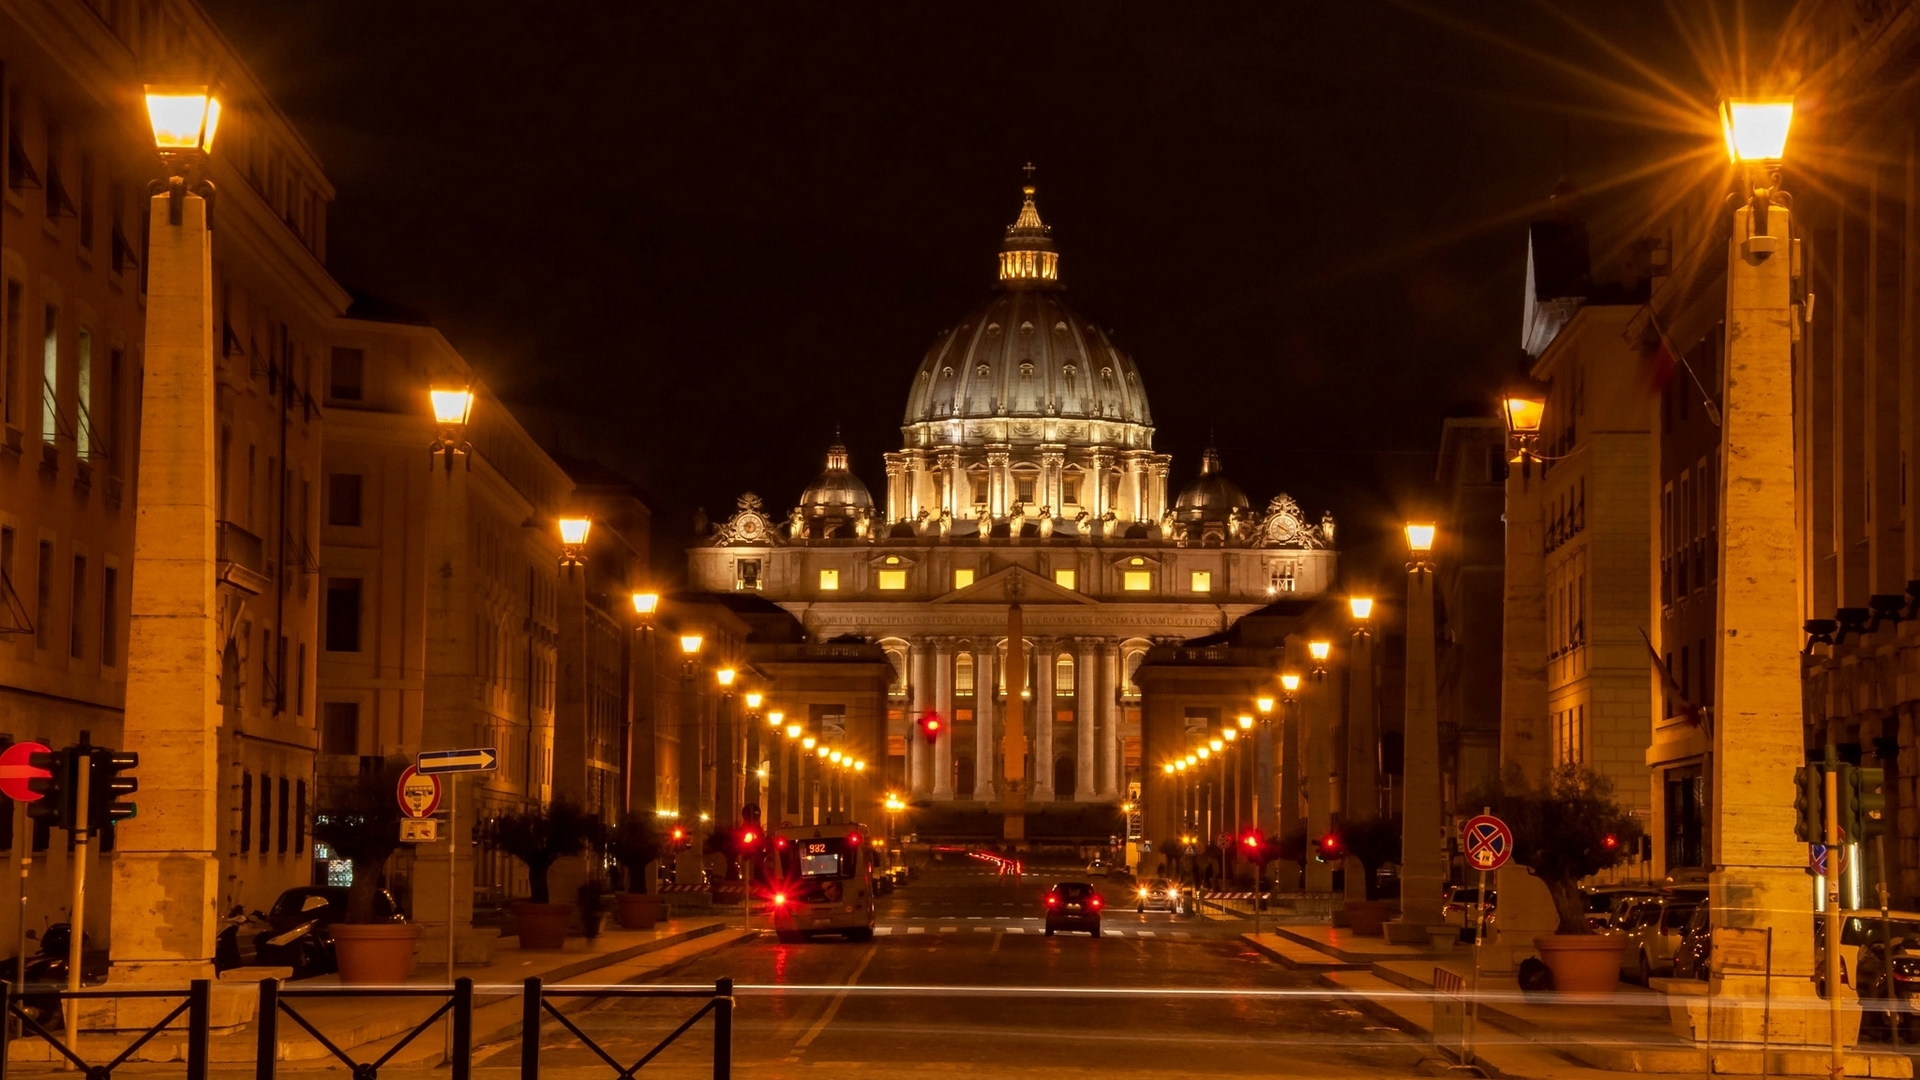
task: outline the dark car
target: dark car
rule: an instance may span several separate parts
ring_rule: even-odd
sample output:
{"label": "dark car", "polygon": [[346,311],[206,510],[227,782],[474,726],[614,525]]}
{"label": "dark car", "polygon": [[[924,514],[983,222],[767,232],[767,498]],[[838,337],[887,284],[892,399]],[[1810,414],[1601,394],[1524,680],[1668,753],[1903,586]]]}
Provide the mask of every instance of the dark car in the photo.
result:
{"label": "dark car", "polygon": [[[265,915],[270,927],[255,938],[255,962],[262,965],[291,967],[296,979],[336,971],[331,924],[345,917],[349,890],[340,886],[305,886],[285,890]],[[404,922],[405,915],[387,890],[381,889],[375,894],[373,918],[377,922]]]}
{"label": "dark car", "polygon": [[1098,938],[1101,933],[1101,915],[1104,901],[1092,885],[1084,882],[1061,882],[1053,886],[1045,896],[1045,934],[1051,936],[1058,930],[1080,930]]}

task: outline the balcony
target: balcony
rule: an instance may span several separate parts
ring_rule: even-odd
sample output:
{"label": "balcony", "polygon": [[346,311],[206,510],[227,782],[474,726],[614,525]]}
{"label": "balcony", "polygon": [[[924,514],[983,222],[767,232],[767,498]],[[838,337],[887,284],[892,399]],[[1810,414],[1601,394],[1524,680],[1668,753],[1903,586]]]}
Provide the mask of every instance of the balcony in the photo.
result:
{"label": "balcony", "polygon": [[265,570],[264,546],[262,539],[230,521],[216,521],[216,583],[232,587],[247,596],[259,596],[270,582]]}

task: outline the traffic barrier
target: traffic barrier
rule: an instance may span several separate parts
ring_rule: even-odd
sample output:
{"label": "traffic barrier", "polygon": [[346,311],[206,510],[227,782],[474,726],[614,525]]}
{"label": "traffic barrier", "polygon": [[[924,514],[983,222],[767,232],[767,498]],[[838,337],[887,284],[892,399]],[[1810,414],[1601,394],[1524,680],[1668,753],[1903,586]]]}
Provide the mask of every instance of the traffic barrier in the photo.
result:
{"label": "traffic barrier", "polygon": [[[284,1013],[351,1070],[354,1080],[377,1080],[379,1069],[443,1016],[451,1012],[453,1028],[449,1063],[452,1080],[470,1080],[472,1043],[473,981],[465,977],[456,979],[452,989],[417,987],[316,987],[292,989],[282,988],[278,979],[261,979],[259,1007],[256,1022],[256,1080],[274,1080],[278,1055],[278,1018]],[[339,1047],[290,1004],[288,999],[319,999],[344,997],[446,997],[446,1001],[378,1058],[370,1062],[359,1062]]]}
{"label": "traffic barrier", "polygon": [[[711,1011],[714,1015],[713,1080],[731,1080],[731,1045],[734,1001],[732,979],[717,979],[713,990],[652,988],[623,985],[591,987],[545,987],[539,978],[526,978],[523,987],[521,1080],[539,1080],[542,1012],[552,1016],[622,1078],[628,1080]],[[553,1005],[550,999],[563,997],[653,998],[706,999],[706,1003],[633,1064],[625,1067]]]}
{"label": "traffic barrier", "polygon": [[186,1072],[188,1080],[207,1080],[209,1065],[211,980],[193,980],[185,990],[162,989],[144,990],[71,990],[33,987],[30,996],[36,1000],[53,1002],[57,1007],[69,1001],[81,1003],[101,999],[174,998],[185,999],[157,1023],[145,1029],[114,1058],[103,1064],[89,1063],[78,1054],[68,1031],[57,1036],[46,1028],[23,1006],[27,994],[19,993],[10,982],[0,981],[0,1017],[10,1021],[0,1025],[0,1080],[5,1080],[12,1036],[12,1020],[19,1020],[23,1036],[30,1034],[43,1040],[60,1056],[85,1073],[90,1080],[105,1080],[149,1041],[171,1026],[184,1015],[187,1019],[187,1051]]}

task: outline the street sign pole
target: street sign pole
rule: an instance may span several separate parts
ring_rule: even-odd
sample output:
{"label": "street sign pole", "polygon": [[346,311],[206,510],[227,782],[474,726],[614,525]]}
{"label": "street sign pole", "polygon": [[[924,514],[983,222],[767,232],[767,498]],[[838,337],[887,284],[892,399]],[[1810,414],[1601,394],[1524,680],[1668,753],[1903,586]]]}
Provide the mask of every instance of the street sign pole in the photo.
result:
{"label": "street sign pole", "polygon": [[1502,820],[1492,815],[1490,807],[1483,807],[1482,813],[1468,821],[1464,828],[1463,846],[1468,862],[1479,872],[1478,891],[1474,914],[1474,943],[1471,986],[1467,1015],[1463,1025],[1462,1066],[1471,1066],[1474,1060],[1473,1042],[1478,1012],[1478,984],[1480,978],[1486,904],[1487,874],[1505,865],[1511,857],[1513,849],[1512,831]]}
{"label": "street sign pole", "polygon": [[82,733],[80,745],[75,748],[77,766],[72,770],[76,775],[73,830],[71,834],[74,851],[72,900],[69,913],[68,990],[70,994],[65,1012],[66,1029],[65,1036],[68,1047],[75,1057],[79,1057],[79,1024],[82,945],[84,938],[85,885],[88,856],[89,822],[88,810],[91,762],[86,734]]}
{"label": "street sign pole", "polygon": [[1826,989],[1829,1005],[1831,1062],[1830,1069],[1833,1080],[1843,1080],[1845,1058],[1841,1024],[1840,955],[1840,859],[1835,855],[1841,844],[1838,820],[1838,768],[1832,767],[1833,747],[1828,745],[1829,767],[1824,774],[1824,809],[1827,850],[1825,881],[1826,906],[1825,917],[1825,959]]}

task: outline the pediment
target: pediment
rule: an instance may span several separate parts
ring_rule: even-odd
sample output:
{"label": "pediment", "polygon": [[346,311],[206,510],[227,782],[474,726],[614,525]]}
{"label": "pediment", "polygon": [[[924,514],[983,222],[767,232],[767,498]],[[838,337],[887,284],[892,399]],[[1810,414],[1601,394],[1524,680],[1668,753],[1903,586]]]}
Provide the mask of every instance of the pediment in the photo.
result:
{"label": "pediment", "polygon": [[934,599],[931,603],[984,604],[1004,605],[1015,603],[1024,605],[1045,604],[1097,605],[1098,601],[1074,590],[1064,588],[1029,570],[1015,566],[996,571],[968,586]]}

